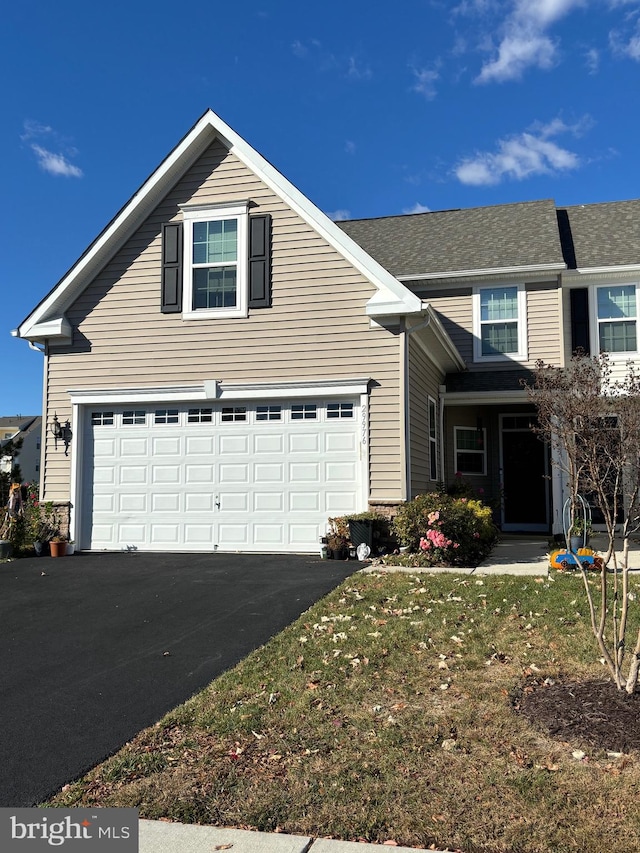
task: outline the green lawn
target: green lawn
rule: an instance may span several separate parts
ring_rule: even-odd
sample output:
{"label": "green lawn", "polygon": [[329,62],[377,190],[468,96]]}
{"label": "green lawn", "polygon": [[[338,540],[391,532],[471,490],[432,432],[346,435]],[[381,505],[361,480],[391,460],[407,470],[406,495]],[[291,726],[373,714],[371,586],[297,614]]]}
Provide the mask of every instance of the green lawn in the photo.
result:
{"label": "green lawn", "polygon": [[[581,577],[560,573],[548,578],[482,577],[439,574],[356,574],[275,638],[131,742],[81,780],[65,788],[50,805],[136,806],[141,816],[334,838],[478,851],[601,853],[612,847],[619,852],[640,850],[640,753],[613,758],[579,743],[556,741],[539,732],[513,711],[513,699],[527,678],[606,678],[591,637]],[[579,761],[571,754],[581,746],[587,757]]]}

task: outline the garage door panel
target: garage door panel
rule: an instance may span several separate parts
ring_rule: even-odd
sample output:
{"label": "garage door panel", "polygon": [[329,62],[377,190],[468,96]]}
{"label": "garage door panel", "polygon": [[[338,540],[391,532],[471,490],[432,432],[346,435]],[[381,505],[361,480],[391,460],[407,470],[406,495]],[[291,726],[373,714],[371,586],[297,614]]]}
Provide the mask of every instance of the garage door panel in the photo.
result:
{"label": "garage door panel", "polygon": [[250,443],[248,434],[243,434],[239,435],[220,435],[220,455],[243,454],[248,455]]}
{"label": "garage door panel", "polygon": [[253,510],[256,512],[282,512],[284,509],[284,496],[281,491],[265,492],[264,491],[258,492],[254,491],[252,495],[253,499]]}
{"label": "garage door panel", "polygon": [[146,513],[148,509],[148,497],[146,493],[122,493],[118,495],[118,508],[120,513]]}
{"label": "garage door panel", "polygon": [[238,491],[236,492],[220,492],[219,497],[219,509],[221,513],[230,512],[241,513],[245,513],[249,510],[250,500],[248,491]]}
{"label": "garage door panel", "polygon": [[122,485],[134,484],[135,485],[146,484],[149,476],[149,468],[145,465],[127,465],[124,467],[119,467],[119,483]]}
{"label": "garage door panel", "polygon": [[214,466],[210,464],[208,465],[204,464],[196,465],[187,464],[185,468],[185,480],[187,484],[191,484],[206,483],[210,484],[214,482]]}
{"label": "garage door panel", "polygon": [[117,444],[115,438],[110,438],[108,439],[95,439],[94,444],[94,455],[96,459],[108,458],[112,459],[116,458],[116,448]]}
{"label": "garage door panel", "polygon": [[166,545],[179,545],[181,540],[180,533],[180,525],[177,523],[166,523],[159,524],[150,524],[150,540],[151,544]]}
{"label": "garage door panel", "polygon": [[325,434],[325,449],[327,453],[345,453],[353,454],[356,449],[356,435],[352,432],[338,432]]}
{"label": "garage door panel", "polygon": [[135,545],[137,546],[146,544],[146,533],[147,529],[145,524],[141,523],[136,524],[128,523],[122,523],[117,526],[117,541],[121,543],[125,546],[130,545]]}
{"label": "garage door panel", "polygon": [[326,492],[326,496],[325,510],[328,516],[338,516],[357,511],[357,497],[355,492]]}
{"label": "garage door panel", "polygon": [[289,453],[309,453],[314,454],[319,452],[321,447],[320,438],[317,432],[313,431],[307,432],[298,432],[294,433],[289,436]]}
{"label": "garage door panel", "polygon": [[153,464],[151,467],[151,480],[152,484],[160,484],[158,483],[177,485],[181,482],[181,466],[177,464],[173,465],[159,465]]}
{"label": "garage door panel", "polygon": [[356,475],[355,464],[352,462],[327,462],[325,465],[325,474],[327,482],[336,482],[341,481],[347,483],[353,483]]}
{"label": "garage door panel", "polygon": [[309,482],[320,483],[320,469],[321,467],[319,462],[301,462],[299,463],[290,463],[289,468],[289,481],[292,483]]}
{"label": "garage door panel", "polygon": [[303,408],[315,417],[299,417],[300,405],[285,402],[272,405],[241,403],[242,419],[222,421],[222,403],[212,404],[205,419],[195,419],[193,404],[178,404],[170,422],[155,420],[163,404],[148,404],[136,422],[122,418],[125,407],[110,406],[102,412],[93,407],[85,421],[85,465],[90,474],[83,482],[83,503],[89,508],[79,538],[80,547],[116,549],[176,550],[317,551],[328,517],[361,510],[363,466],[360,448],[359,419],[328,415],[338,410],[318,401]]}
{"label": "garage door panel", "polygon": [[280,463],[255,463],[253,467],[253,482],[260,484],[265,483],[274,483],[283,484],[285,481],[285,465],[283,461]]}
{"label": "garage door panel", "polygon": [[119,445],[119,450],[121,458],[138,457],[147,457],[149,446],[148,438],[121,438]]}
{"label": "garage door panel", "polygon": [[[164,436],[156,436],[152,438],[152,452],[153,456],[181,456],[182,445],[181,436],[162,435]],[[171,428],[169,427],[162,427],[163,431]]]}
{"label": "garage door panel", "polygon": [[184,540],[186,545],[208,545],[211,549],[215,541],[214,536],[214,524],[197,524],[187,523],[184,528]]}
{"label": "garage door panel", "polygon": [[305,492],[299,491],[289,493],[289,510],[293,512],[318,512],[321,508],[320,492],[316,491],[309,491]]}
{"label": "garage door panel", "polygon": [[247,524],[236,524],[220,523],[218,526],[218,541],[221,546],[234,547],[237,545],[244,545],[248,544],[249,540],[248,528]]}
{"label": "garage door panel", "polygon": [[196,436],[187,436],[185,443],[186,456],[197,456],[199,455],[207,457],[214,455],[215,447],[215,440],[213,436],[200,435]]}
{"label": "garage door panel", "polygon": [[254,454],[276,454],[281,455],[284,451],[284,437],[280,432],[275,434],[253,435],[253,450]]}
{"label": "garage door panel", "polygon": [[257,546],[274,547],[285,544],[284,533],[284,524],[267,524],[255,523],[253,526],[254,541]]}
{"label": "garage door panel", "polygon": [[200,512],[209,513],[213,512],[214,506],[214,497],[211,493],[205,492],[201,493],[193,492],[185,494],[185,509],[187,513],[193,513]]}
{"label": "garage door panel", "polygon": [[151,492],[151,512],[154,513],[170,512],[175,513],[180,511],[180,497],[177,493],[163,492]]}

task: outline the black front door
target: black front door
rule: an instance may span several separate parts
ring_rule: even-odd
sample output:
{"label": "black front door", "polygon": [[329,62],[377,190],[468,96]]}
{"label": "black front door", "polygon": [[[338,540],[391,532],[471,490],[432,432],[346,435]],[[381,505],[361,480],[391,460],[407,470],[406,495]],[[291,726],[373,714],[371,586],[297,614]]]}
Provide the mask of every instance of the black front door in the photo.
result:
{"label": "black front door", "polygon": [[543,532],[549,530],[549,482],[547,477],[548,469],[548,454],[546,445],[533,433],[530,426],[534,417],[529,415],[502,415],[501,420],[501,459],[503,498],[502,515],[502,528],[507,531],[520,531]]}

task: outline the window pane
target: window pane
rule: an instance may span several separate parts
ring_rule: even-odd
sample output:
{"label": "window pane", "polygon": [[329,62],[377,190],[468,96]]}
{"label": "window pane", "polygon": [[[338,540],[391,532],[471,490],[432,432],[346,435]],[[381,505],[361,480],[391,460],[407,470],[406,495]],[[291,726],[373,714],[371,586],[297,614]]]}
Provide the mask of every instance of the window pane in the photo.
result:
{"label": "window pane", "polygon": [[483,474],[484,468],[484,459],[483,454],[477,453],[469,453],[461,452],[456,455],[457,463],[457,471],[464,474]]}
{"label": "window pane", "polygon": [[489,321],[518,319],[517,293],[517,287],[505,287],[501,288],[484,289],[480,291],[481,317],[481,321]]}
{"label": "window pane", "polygon": [[636,325],[635,321],[623,321],[621,322],[608,322],[600,323],[599,327],[600,343],[600,350],[606,352],[627,352],[636,351],[637,347],[636,336]]}
{"label": "window pane", "polygon": [[456,450],[469,450],[484,451],[484,434],[483,430],[471,429],[456,429]]}
{"label": "window pane", "polygon": [[209,269],[205,268],[193,269],[194,280],[193,309],[232,307],[236,306],[237,279],[235,267],[215,267]]}
{"label": "window pane", "polygon": [[636,318],[636,300],[635,285],[624,286],[600,287],[597,291],[597,306],[599,319]]}
{"label": "window pane", "polygon": [[193,226],[193,264],[199,264],[233,262],[237,261],[237,220],[232,219],[228,220],[219,220],[208,222],[195,222]]}
{"label": "window pane", "polygon": [[489,355],[515,353],[518,352],[518,332],[517,323],[496,323],[494,324],[485,324],[481,328],[482,355]]}

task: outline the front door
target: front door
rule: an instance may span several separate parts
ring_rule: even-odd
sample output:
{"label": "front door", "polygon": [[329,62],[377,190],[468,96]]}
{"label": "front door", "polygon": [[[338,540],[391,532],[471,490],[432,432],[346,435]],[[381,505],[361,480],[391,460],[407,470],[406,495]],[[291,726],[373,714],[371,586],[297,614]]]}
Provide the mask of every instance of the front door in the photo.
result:
{"label": "front door", "polygon": [[545,532],[549,530],[549,501],[548,452],[546,446],[531,429],[531,425],[535,420],[535,415],[500,415],[501,435],[501,476],[503,492],[502,511],[502,528],[506,531],[516,531]]}

